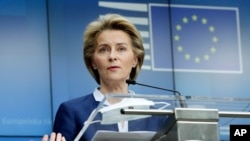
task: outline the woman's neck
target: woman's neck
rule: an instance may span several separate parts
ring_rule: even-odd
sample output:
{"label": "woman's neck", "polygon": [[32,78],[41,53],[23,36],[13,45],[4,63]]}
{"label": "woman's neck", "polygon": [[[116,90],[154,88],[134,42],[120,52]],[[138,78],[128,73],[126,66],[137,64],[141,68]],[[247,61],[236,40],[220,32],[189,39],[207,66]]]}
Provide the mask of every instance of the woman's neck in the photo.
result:
{"label": "woman's neck", "polygon": [[108,83],[110,84],[105,83],[101,83],[100,88],[101,93],[105,95],[106,94],[128,94],[128,84],[124,83],[119,83],[121,84],[117,83],[113,84]]}

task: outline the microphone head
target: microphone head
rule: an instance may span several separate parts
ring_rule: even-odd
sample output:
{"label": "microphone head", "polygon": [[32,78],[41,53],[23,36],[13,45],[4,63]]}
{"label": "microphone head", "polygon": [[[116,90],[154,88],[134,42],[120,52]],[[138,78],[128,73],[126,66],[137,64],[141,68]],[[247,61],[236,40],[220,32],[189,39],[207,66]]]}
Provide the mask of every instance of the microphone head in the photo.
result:
{"label": "microphone head", "polygon": [[127,81],[126,79],[126,83],[129,84],[135,85],[136,83],[136,81],[128,79]]}

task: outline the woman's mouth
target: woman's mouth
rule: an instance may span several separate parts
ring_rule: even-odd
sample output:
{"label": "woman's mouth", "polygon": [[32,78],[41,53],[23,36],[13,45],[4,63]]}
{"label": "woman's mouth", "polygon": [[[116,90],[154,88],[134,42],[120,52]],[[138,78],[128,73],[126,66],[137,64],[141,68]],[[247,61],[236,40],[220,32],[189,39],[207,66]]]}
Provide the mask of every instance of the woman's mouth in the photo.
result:
{"label": "woman's mouth", "polygon": [[115,70],[121,68],[118,66],[111,66],[107,68],[109,69],[107,70]]}

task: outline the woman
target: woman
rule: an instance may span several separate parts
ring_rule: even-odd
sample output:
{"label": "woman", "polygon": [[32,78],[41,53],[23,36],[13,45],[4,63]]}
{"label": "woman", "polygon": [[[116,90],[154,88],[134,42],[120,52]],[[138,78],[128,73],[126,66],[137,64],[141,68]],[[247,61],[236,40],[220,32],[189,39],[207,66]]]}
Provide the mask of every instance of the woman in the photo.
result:
{"label": "woman", "polygon": [[[107,14],[102,18],[92,22],[87,27],[84,36],[84,61],[90,73],[99,85],[99,87],[94,90],[94,92],[85,96],[68,101],[61,104],[57,112],[55,119],[53,132],[62,134],[68,141],[73,141],[83,126],[83,124],[87,119],[91,113],[98,105],[100,101],[104,98],[106,94],[114,93],[123,94],[134,93],[128,90],[128,85],[126,82],[127,79],[135,80],[142,66],[144,58],[144,49],[142,39],[139,32],[136,28],[130,21],[118,14]],[[144,120],[125,121],[120,123],[108,125],[102,125],[98,123],[91,124],[83,135],[81,140],[86,141],[90,141],[94,135],[98,130],[107,130],[124,132],[129,131],[138,131],[143,130],[152,131],[156,131],[163,121],[155,121],[146,119]]]}

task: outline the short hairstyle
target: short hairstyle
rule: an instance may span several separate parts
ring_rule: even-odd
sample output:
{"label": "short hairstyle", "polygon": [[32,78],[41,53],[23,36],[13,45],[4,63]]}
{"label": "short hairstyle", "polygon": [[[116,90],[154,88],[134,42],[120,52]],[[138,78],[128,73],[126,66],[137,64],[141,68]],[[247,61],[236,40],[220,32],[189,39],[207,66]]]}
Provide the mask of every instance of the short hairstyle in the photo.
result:
{"label": "short hairstyle", "polygon": [[130,79],[134,81],[137,77],[141,69],[144,59],[145,52],[144,50],[142,38],[139,32],[135,26],[134,24],[124,17],[118,14],[107,14],[102,17],[90,23],[87,27],[84,33],[84,39],[83,52],[85,64],[88,70],[99,85],[100,83],[100,78],[99,74],[92,66],[92,61],[95,50],[97,43],[97,36],[102,32],[106,30],[120,30],[128,34],[131,40],[132,44],[132,49],[135,55],[138,59],[138,63],[134,69],[133,67],[130,73]]}

